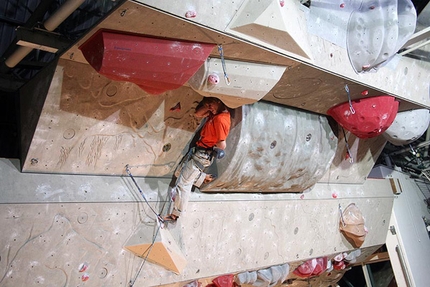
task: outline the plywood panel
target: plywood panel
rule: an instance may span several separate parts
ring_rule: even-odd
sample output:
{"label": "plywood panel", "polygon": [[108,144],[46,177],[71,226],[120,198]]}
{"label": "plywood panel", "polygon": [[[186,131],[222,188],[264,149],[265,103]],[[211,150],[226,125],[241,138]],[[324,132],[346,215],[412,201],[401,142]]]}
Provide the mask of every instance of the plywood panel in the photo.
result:
{"label": "plywood panel", "polygon": [[[272,63],[287,66],[293,66],[298,64],[297,62],[275,54],[275,53],[262,49],[252,44],[240,41],[209,28],[169,15],[153,9],[147,6],[143,6],[133,2],[126,2],[75,44],[72,48],[65,53],[61,58],[82,62],[86,62],[78,47],[83,43],[94,33],[100,29],[109,29],[157,37],[175,39],[179,39],[196,42],[222,44],[226,57],[233,59],[239,59],[245,61]],[[212,52],[212,56],[219,56],[218,49],[214,48]]]}

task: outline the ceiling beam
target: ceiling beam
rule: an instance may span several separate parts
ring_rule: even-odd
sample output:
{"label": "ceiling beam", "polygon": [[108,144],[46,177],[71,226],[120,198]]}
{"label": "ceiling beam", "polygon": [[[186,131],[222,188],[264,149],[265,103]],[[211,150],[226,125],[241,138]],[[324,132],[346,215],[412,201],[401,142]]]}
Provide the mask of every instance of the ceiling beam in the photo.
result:
{"label": "ceiling beam", "polygon": [[69,40],[56,33],[50,32],[45,30],[33,28],[34,29],[23,27],[18,27],[16,31],[17,35],[17,45],[24,46],[45,51],[52,53],[56,53],[60,50],[60,53],[71,45],[72,41]]}

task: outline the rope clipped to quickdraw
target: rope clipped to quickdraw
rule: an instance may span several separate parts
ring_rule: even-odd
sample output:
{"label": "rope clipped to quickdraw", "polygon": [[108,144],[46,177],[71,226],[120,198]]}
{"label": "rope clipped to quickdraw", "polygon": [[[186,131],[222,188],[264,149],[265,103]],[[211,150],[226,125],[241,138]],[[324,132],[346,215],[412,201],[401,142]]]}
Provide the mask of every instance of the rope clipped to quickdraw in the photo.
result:
{"label": "rope clipped to quickdraw", "polygon": [[347,84],[345,84],[345,90],[347,93],[348,100],[349,102],[350,110],[352,114],[355,114],[355,109],[353,108],[351,99],[350,92],[349,88]]}
{"label": "rope clipped to quickdraw", "polygon": [[350,163],[353,163],[354,162],[351,151],[350,152],[350,148],[347,140],[346,134],[344,129],[342,128],[343,133],[346,147],[347,151],[347,156],[349,159]]}
{"label": "rope clipped to quickdraw", "polygon": [[219,44],[218,47],[218,51],[220,55],[221,59],[222,66],[224,74],[224,78],[227,85],[230,85],[231,82],[227,74],[227,72],[225,62],[223,49],[222,44]]}
{"label": "rope clipped to quickdraw", "polygon": [[143,192],[135,180],[133,176],[130,171],[128,163],[125,167],[125,169],[127,173],[130,177],[137,188],[139,192],[142,196],[144,200],[151,210],[156,216],[160,222],[164,223],[164,221],[160,214],[157,213],[149,203],[145,196]]}

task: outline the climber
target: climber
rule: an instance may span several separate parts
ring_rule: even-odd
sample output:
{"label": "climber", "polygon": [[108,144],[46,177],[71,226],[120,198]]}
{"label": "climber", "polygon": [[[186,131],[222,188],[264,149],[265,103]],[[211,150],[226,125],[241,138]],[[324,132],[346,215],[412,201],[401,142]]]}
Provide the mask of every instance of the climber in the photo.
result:
{"label": "climber", "polygon": [[198,118],[207,118],[200,132],[200,137],[195,147],[190,150],[191,154],[189,160],[185,160],[182,165],[182,169],[179,174],[176,183],[176,195],[174,201],[174,206],[172,213],[162,218],[166,221],[176,221],[186,206],[193,185],[199,187],[203,183],[208,183],[214,180],[213,175],[204,173],[204,169],[212,164],[214,158],[223,158],[226,145],[226,141],[230,128],[230,113],[222,101],[214,97],[205,97],[197,106],[195,110],[195,116]]}

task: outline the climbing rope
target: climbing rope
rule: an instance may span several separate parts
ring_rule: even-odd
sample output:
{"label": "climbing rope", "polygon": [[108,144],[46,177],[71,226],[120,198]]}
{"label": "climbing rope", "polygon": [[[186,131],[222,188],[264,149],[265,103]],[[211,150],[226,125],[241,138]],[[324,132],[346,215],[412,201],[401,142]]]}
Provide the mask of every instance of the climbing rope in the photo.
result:
{"label": "climbing rope", "polygon": [[218,51],[220,55],[221,59],[222,66],[224,74],[224,78],[227,85],[230,85],[231,82],[227,74],[227,72],[225,62],[223,49],[222,44],[219,44],[218,47]]}
{"label": "climbing rope", "polygon": [[[164,223],[164,220],[159,213],[158,215],[149,203],[145,196],[143,192],[135,180],[131,172],[128,163],[126,166],[126,171],[139,191],[142,196],[144,200],[150,208],[151,210],[156,216],[159,222],[157,229],[153,238],[151,244],[142,254],[147,253],[133,279],[130,279],[129,283],[129,287],[133,287],[143,268],[144,264],[145,264],[155,242],[157,236],[162,224]],[[189,161],[191,154],[191,148],[183,160],[183,166]],[[172,190],[176,190],[178,183],[178,178],[182,175],[183,167],[182,167],[179,175]],[[168,194],[169,200],[169,205],[167,210],[170,210],[171,205],[172,201],[172,193]],[[163,206],[160,211],[163,211],[165,206],[166,201],[165,200]]]}
{"label": "climbing rope", "polygon": [[130,177],[137,188],[139,192],[142,196],[144,200],[151,210],[156,216],[159,222],[158,227],[150,245],[142,254],[142,255],[146,253],[147,251],[147,253],[140,266],[134,278],[130,280],[129,285],[129,287],[133,287],[144,266],[151,251],[153,246],[154,246],[156,238],[161,227],[161,223],[164,223],[164,221],[160,214],[157,214],[157,213],[149,203],[140,187],[135,180],[134,177],[131,172],[128,163],[125,168],[125,169],[127,173]]}
{"label": "climbing rope", "polygon": [[149,203],[145,196],[143,192],[135,180],[129,168],[129,167],[128,163],[125,167],[125,169],[127,173],[130,177],[137,188],[139,192],[142,196],[144,200],[151,210],[162,223],[164,223],[164,221],[160,214],[157,214],[157,213]]}
{"label": "climbing rope", "polygon": [[133,287],[135,283],[143,268],[144,264],[145,264],[150,253],[155,243],[156,239],[156,238],[161,227],[161,224],[158,224],[158,227],[154,236],[152,240],[151,244],[142,254],[142,255],[145,254],[146,251],[147,253],[140,266],[134,278],[129,280],[129,287]]}
{"label": "climbing rope", "polygon": [[349,158],[350,163],[352,164],[354,160],[353,161],[352,153],[351,153],[349,145],[347,139],[346,134],[344,129],[342,128],[343,133],[346,147],[347,151],[347,154]]}

